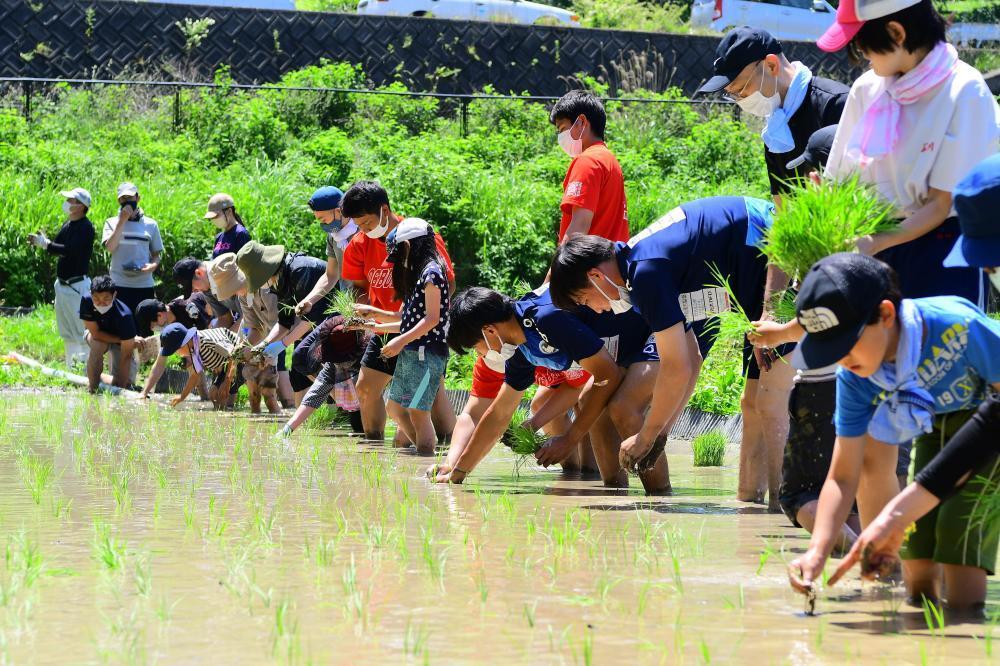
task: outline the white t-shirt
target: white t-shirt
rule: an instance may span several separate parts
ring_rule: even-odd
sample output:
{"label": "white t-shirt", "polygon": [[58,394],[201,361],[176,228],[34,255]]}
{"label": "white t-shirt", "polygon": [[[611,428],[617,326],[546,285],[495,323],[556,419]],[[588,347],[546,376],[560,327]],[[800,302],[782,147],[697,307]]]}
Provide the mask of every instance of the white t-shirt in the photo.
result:
{"label": "white t-shirt", "polygon": [[[157,222],[144,214],[136,220],[128,220],[117,247],[111,258],[110,275],[116,286],[130,288],[149,288],[154,286],[154,278],[152,273],[127,271],[124,266],[144,265],[150,262],[152,253],[161,253],[164,248]],[[113,217],[106,220],[102,236],[102,245],[111,237],[118,223],[118,217]]]}
{"label": "white t-shirt", "polygon": [[893,151],[862,168],[847,155],[848,144],[855,127],[860,123],[865,111],[891,81],[869,70],[856,80],[851,89],[827,163],[826,175],[835,179],[849,177],[860,169],[862,181],[874,184],[878,192],[888,201],[895,202],[901,217],[909,216],[926,203],[929,188],[952,192],[959,181],[978,163],[998,151],[1000,132],[1000,108],[978,70],[959,60],[951,77],[916,102],[901,107],[898,141]]}

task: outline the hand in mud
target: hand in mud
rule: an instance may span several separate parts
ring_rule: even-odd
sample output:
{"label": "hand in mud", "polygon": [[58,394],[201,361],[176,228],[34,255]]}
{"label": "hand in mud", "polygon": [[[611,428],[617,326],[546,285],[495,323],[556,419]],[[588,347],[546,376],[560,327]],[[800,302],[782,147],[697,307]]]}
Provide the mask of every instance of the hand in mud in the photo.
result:
{"label": "hand in mud", "polygon": [[564,435],[560,435],[549,439],[535,454],[537,461],[544,467],[560,463],[572,454],[576,448],[578,443],[570,440]]}
{"label": "hand in mud", "polygon": [[805,553],[791,562],[788,567],[788,574],[791,587],[796,591],[808,596],[816,593],[818,585],[818,580],[822,575],[825,558],[816,551],[811,548]]}
{"label": "hand in mud", "polygon": [[637,434],[622,441],[619,457],[620,466],[631,473],[637,474],[647,471],[653,467],[665,447],[667,437],[663,436],[657,437],[651,444],[647,443]]}
{"label": "hand in mud", "polygon": [[435,475],[431,480],[435,483],[448,483],[461,484],[466,477],[466,473],[454,469],[446,463],[439,464],[441,465],[432,466],[432,470],[436,466]]}
{"label": "hand in mud", "polygon": [[905,527],[896,523],[892,516],[879,515],[861,534],[829,580],[831,585],[840,580],[856,563],[861,562],[861,578],[868,580],[884,579],[892,573],[898,560],[898,553],[904,539]]}

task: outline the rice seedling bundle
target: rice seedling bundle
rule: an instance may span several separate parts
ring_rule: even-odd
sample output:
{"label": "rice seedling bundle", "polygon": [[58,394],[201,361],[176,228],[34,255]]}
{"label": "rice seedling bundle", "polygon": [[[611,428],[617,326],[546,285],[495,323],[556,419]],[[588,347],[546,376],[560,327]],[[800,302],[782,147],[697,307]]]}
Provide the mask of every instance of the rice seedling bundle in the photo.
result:
{"label": "rice seedling bundle", "polygon": [[695,467],[721,466],[724,458],[727,442],[725,435],[717,429],[697,436],[692,442],[692,445]]}
{"label": "rice seedling bundle", "polygon": [[504,439],[513,452],[520,456],[533,456],[548,439],[542,432],[533,429],[527,424],[530,416],[528,411],[524,409],[518,409],[513,416]]}
{"label": "rice seedling bundle", "polygon": [[778,267],[794,281],[800,281],[815,262],[834,253],[854,251],[858,238],[891,231],[897,227],[898,221],[892,217],[893,206],[880,199],[872,187],[861,183],[856,176],[840,182],[826,181],[819,185],[811,183],[793,184],[789,192],[782,196],[782,207],[775,213],[773,222],[766,234],[762,250],[770,263]]}

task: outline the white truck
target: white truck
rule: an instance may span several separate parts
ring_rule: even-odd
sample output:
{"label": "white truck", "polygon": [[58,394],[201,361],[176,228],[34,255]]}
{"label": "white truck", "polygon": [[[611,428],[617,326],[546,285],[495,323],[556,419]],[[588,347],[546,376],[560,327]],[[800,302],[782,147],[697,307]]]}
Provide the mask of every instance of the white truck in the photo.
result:
{"label": "white truck", "polygon": [[417,16],[463,20],[477,20],[502,22],[531,25],[543,24],[579,26],[579,17],[568,10],[526,0],[359,0],[357,8],[358,14],[410,16]]}
{"label": "white truck", "polygon": [[[693,0],[690,22],[692,26],[724,33],[735,27],[746,25],[766,30],[779,40],[816,41],[835,20],[836,8],[825,0]],[[995,24],[958,22],[949,26],[948,36],[953,43],[963,46],[1000,45],[1000,25]]]}

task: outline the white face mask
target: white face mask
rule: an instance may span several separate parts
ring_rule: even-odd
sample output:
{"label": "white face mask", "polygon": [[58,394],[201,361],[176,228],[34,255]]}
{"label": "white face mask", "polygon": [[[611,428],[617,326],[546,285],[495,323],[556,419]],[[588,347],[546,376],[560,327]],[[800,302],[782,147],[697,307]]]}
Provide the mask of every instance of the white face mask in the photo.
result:
{"label": "white face mask", "polygon": [[603,279],[615,286],[618,291],[619,299],[613,299],[604,292],[604,291],[592,278],[588,277],[590,282],[608,301],[612,312],[617,315],[627,312],[632,309],[631,297],[629,291],[624,287],[619,286],[602,274]]}
{"label": "white face mask", "polygon": [[365,233],[369,238],[376,239],[383,237],[386,233],[388,225],[388,218],[383,223],[383,212],[380,208],[380,213],[379,222],[377,226],[371,230]]}
{"label": "white face mask", "polygon": [[[766,96],[759,90],[748,96],[737,101],[738,106],[744,111],[752,115],[763,118],[769,118],[781,104],[780,96],[777,91],[777,80],[775,77],[774,86],[774,93],[770,96]],[[761,84],[761,88],[763,88],[765,67],[762,71]]]}
{"label": "white face mask", "polygon": [[995,267],[992,272],[988,276],[991,283],[996,290],[1000,293],[1000,267]]}
{"label": "white face mask", "polygon": [[582,134],[580,139],[574,139],[571,134],[572,130],[577,124],[578,120],[568,129],[559,133],[557,138],[560,146],[565,153],[571,157],[575,157],[579,155],[583,152],[583,145]]}
{"label": "white face mask", "polygon": [[211,219],[211,221],[219,230],[224,231],[228,228],[229,224],[228,220],[224,213],[221,212]]}
{"label": "white face mask", "polygon": [[488,350],[487,354],[483,357],[486,364],[493,372],[504,373],[506,361],[514,356],[517,351],[517,346],[506,343],[498,336],[501,342],[501,347],[499,351],[493,349],[485,335],[485,330],[481,333]]}
{"label": "white face mask", "polygon": [[103,315],[110,311],[113,305],[113,303],[105,306],[101,306],[94,304],[94,307],[97,312]]}
{"label": "white face mask", "polygon": [[71,214],[72,204],[68,201],[64,201],[62,205],[62,209],[64,213],[64,214],[69,215]]}

